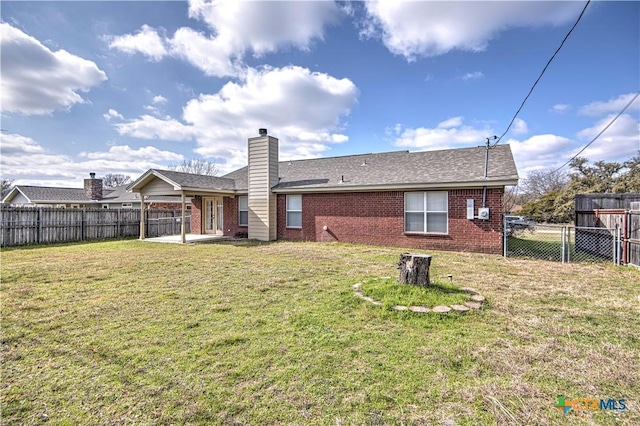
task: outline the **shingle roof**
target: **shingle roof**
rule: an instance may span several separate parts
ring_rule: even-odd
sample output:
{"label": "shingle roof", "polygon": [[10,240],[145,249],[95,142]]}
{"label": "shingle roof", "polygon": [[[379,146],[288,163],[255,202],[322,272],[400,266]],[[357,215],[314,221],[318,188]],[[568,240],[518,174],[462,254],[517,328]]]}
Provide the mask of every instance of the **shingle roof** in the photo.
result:
{"label": "shingle roof", "polygon": [[[489,149],[489,157],[487,178],[484,177],[485,147],[464,148],[418,152],[401,151],[375,154],[368,154],[279,162],[280,183],[273,189],[292,190],[290,189],[347,190],[351,187],[419,185],[447,185],[465,183],[480,185],[484,183],[511,181],[518,180],[517,171],[509,145],[499,145]],[[237,190],[248,190],[248,168],[244,167],[226,175],[222,178],[233,179]]]}
{"label": "shingle roof", "polygon": [[21,192],[32,202],[49,201],[54,201],[87,202],[91,202],[91,200],[85,193],[84,189],[78,188],[68,188],[46,187],[22,185],[15,186]]}
{"label": "shingle roof", "polygon": [[[88,197],[83,188],[70,188],[48,187],[22,185],[18,185],[14,188],[19,191],[33,203],[81,203],[85,204],[92,203],[107,203],[140,202],[139,195],[127,191],[127,184],[113,188],[107,188],[103,189],[103,198],[97,200],[93,200]],[[146,202],[180,203],[182,199],[178,196],[152,196],[146,198]]]}
{"label": "shingle roof", "polygon": [[[128,185],[124,185],[113,188],[112,190],[105,189],[103,192],[104,197],[98,201],[105,203],[140,202],[140,198],[139,194],[130,192],[127,191]],[[146,202],[166,203],[181,203],[181,196],[155,196],[147,196],[145,199]],[[190,198],[186,200],[190,203]]]}
{"label": "shingle roof", "polygon": [[210,190],[210,189],[233,190],[235,189],[235,182],[231,179],[222,177],[202,175],[180,172],[165,170],[153,169],[150,171],[157,175],[161,175],[172,182],[183,188],[200,188]]}

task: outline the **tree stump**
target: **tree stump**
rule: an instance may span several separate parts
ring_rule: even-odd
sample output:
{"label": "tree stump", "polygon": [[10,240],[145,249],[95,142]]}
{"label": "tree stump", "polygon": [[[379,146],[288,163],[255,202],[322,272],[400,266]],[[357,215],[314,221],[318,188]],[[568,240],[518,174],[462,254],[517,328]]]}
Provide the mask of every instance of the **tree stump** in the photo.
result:
{"label": "tree stump", "polygon": [[426,286],[430,284],[430,277],[429,270],[432,256],[428,255],[411,253],[402,253],[398,264],[399,274],[399,282],[421,286]]}

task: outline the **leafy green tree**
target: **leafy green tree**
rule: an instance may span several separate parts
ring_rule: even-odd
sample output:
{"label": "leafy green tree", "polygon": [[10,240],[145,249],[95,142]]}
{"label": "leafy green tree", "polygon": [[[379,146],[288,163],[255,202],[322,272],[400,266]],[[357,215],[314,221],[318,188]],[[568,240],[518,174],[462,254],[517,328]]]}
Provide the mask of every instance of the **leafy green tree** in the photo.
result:
{"label": "leafy green tree", "polygon": [[[578,157],[573,160],[570,164],[572,171],[566,184],[562,185],[552,185],[547,192],[541,195],[534,200],[524,204],[520,214],[534,219],[538,221],[553,223],[566,223],[574,220],[575,212],[575,195],[585,193],[617,193],[640,192],[640,151],[639,154],[624,163],[599,161],[590,166],[587,159]],[[541,176],[535,176],[539,181]],[[550,178],[550,183],[554,180]]]}

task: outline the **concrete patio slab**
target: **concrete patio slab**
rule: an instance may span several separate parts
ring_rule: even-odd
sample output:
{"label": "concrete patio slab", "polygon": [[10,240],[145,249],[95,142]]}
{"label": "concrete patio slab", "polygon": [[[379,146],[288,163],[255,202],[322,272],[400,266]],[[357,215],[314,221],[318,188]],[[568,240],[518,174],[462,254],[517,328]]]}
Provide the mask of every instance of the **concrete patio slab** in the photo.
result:
{"label": "concrete patio slab", "polygon": [[[217,240],[228,239],[228,237],[223,236],[219,235],[201,234],[186,234],[185,238],[187,243],[193,243],[197,242]],[[148,242],[165,243],[173,243],[177,244],[181,243],[181,235],[169,235],[166,236],[146,238],[142,241]]]}

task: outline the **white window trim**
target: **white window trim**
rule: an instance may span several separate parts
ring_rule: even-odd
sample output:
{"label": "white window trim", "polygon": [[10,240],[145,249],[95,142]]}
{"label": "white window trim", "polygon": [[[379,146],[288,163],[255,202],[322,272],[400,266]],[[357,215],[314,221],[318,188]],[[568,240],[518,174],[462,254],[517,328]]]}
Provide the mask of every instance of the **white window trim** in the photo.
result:
{"label": "white window trim", "polygon": [[124,208],[131,208],[133,207],[132,203],[122,203],[121,207]]}
{"label": "white window trim", "polygon": [[[285,205],[286,212],[285,217],[286,215],[286,227],[288,228],[297,229],[301,229],[302,227],[302,195],[300,194],[288,194],[287,193],[285,202],[286,206]],[[300,210],[293,210],[289,209],[289,197],[299,197],[300,199],[300,206],[301,206]],[[300,213],[300,226],[290,225],[289,222],[289,213]]]}
{"label": "white window trim", "polygon": [[[449,235],[448,227],[449,223],[448,198],[448,191],[416,191],[414,192],[405,192],[404,197],[404,212],[403,216],[404,222],[404,232],[408,234],[440,235]],[[446,213],[446,232],[427,232],[428,213]],[[428,210],[427,199],[427,194],[437,192],[446,193],[446,210]],[[423,231],[410,231],[406,229],[407,224],[407,213],[424,213]],[[406,209],[407,194],[411,194],[419,193],[423,193],[423,210],[417,211],[412,210],[410,211]]]}
{"label": "white window trim", "polygon": [[[248,211],[249,213],[248,204],[248,196],[239,196],[238,199],[238,226],[243,227],[248,227]],[[243,198],[247,199],[247,207],[245,211],[245,209],[241,209],[240,204],[240,199]],[[241,217],[240,213],[246,211],[247,213],[247,222],[245,223],[241,223]]]}

